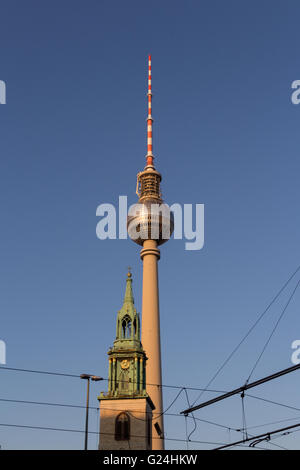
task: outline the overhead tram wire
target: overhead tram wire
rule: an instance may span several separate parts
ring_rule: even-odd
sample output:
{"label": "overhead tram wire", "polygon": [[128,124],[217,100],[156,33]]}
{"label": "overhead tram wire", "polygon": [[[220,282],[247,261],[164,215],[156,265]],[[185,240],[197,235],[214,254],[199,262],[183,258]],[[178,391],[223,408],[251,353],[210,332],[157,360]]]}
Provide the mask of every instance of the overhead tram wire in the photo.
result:
{"label": "overhead tram wire", "polygon": [[202,390],[198,397],[197,396],[192,405],[193,407],[205,391],[208,391],[208,388],[215,379],[231,359],[240,347],[248,337],[262,319],[290,282],[300,270],[300,264],[296,270],[292,273],[288,279],[272,299],[265,309],[243,337],[238,344],[232,351],[216,372],[207,384],[204,390]]}
{"label": "overhead tram wire", "polygon": [[[0,398],[0,402],[21,404],[28,405],[36,405],[57,407],[61,407],[82,409],[86,409],[86,405],[80,405],[60,403],[48,402],[44,402],[23,400]],[[195,418],[189,417],[187,418],[191,419],[225,429],[234,429],[233,427],[229,427],[222,424],[207,420],[194,417]],[[183,418],[183,415],[179,413],[168,413],[165,409],[164,414],[166,416],[179,417]],[[99,411],[101,407],[89,406],[89,409]],[[116,411],[123,411],[123,409],[110,408],[106,408],[107,410]],[[137,416],[131,415],[136,419],[144,421],[146,420],[139,418]],[[139,410],[132,409],[131,412],[139,412],[144,413]]]}
{"label": "overhead tram wire", "polygon": [[238,388],[226,393],[222,395],[192,407],[181,412],[183,414],[188,414],[199,409],[210,405],[228,398],[235,395],[242,393],[249,389],[270,381],[274,379],[285,375],[300,369],[300,364],[298,364],[283,370],[277,372],[270,375],[257,380],[254,382],[246,384]]}
{"label": "overhead tram wire", "polygon": [[300,408],[299,408],[285,404],[278,402],[273,401],[265,398],[259,397],[249,394],[247,394],[247,396],[252,398],[255,399],[265,402],[275,405],[279,406],[296,411],[300,411]]}
{"label": "overhead tram wire", "polygon": [[171,403],[164,411],[154,418],[156,419],[165,414],[173,405],[177,400],[178,399],[180,395],[183,390],[183,388],[181,388],[181,389]]}
{"label": "overhead tram wire", "polygon": [[246,381],[246,385],[248,383],[256,368],[261,359],[277,328],[284,315],[300,284],[300,280],[299,280],[296,285],[288,299],[288,300],[285,306],[269,336],[262,349]]}
{"label": "overhead tram wire", "polygon": [[[197,427],[197,422],[195,418],[193,413],[190,414],[192,415],[191,418],[193,419],[194,423],[194,428],[187,436],[187,441],[191,440],[190,439],[190,436],[196,431]],[[184,389],[188,406],[190,407],[190,403],[188,394],[186,389]],[[186,434],[187,432],[187,418],[186,420]]]}
{"label": "overhead tram wire", "polygon": [[[155,415],[152,419],[155,420],[162,416],[163,415],[168,415],[168,413],[166,413],[173,405],[176,402],[180,395],[183,389],[184,388],[182,388],[167,408],[157,415],[154,414],[156,413],[154,412],[151,413]],[[130,411],[134,411],[136,410],[131,410],[126,412],[132,416],[132,417],[141,421],[147,422],[147,419],[142,418],[138,418],[131,413],[130,412]],[[176,414],[177,415],[176,416],[180,416],[180,414]],[[110,408],[104,408],[107,410]],[[119,410],[117,411],[121,411],[123,410]],[[142,412],[143,414],[145,413],[143,412]],[[174,415],[172,416],[175,416],[175,414]]]}
{"label": "overhead tram wire", "polygon": [[[85,433],[85,430],[73,429],[64,428],[48,427],[42,426],[26,425],[7,423],[0,423],[0,426],[6,427],[23,428],[27,429],[46,430],[52,431],[61,432]],[[203,444],[216,445],[222,445],[225,443],[206,441],[194,441],[190,441],[190,442]],[[97,431],[88,431],[88,434],[107,435],[114,435],[114,433],[110,433]],[[170,438],[164,437],[165,440],[181,442],[186,442],[185,439]],[[145,438],[148,436],[136,435],[130,436],[133,437]],[[154,439],[160,439],[162,438],[153,436]]]}
{"label": "overhead tram wire", "polygon": [[[271,439],[262,439],[261,441],[257,442],[256,442],[255,446],[250,444],[249,447],[257,448],[257,444],[260,442],[266,441],[266,444],[268,444],[281,449],[284,450],[289,450],[287,448],[273,442],[274,439],[282,437],[283,436],[277,436],[272,439],[272,442]],[[250,437],[248,438],[254,437],[250,434],[248,434],[246,438],[245,436],[244,439]],[[240,432],[242,432],[241,430]]]}
{"label": "overhead tram wire", "polygon": [[275,430],[267,432],[261,434],[256,436],[252,436],[245,439],[224,445],[212,450],[219,450],[231,447],[251,441],[265,437],[270,439],[270,436],[277,434],[281,432],[290,431],[288,430],[294,429],[300,426],[300,423],[297,423],[297,424],[289,426]]}
{"label": "overhead tram wire", "polygon": [[[56,376],[69,377],[76,378],[80,378],[80,374],[74,374],[57,372],[40,370],[29,369],[17,368],[2,366],[0,366],[0,369],[3,370],[21,372],[33,373],[40,374]],[[102,380],[107,380],[105,379],[104,379]]]}
{"label": "overhead tram wire", "polygon": [[[24,404],[39,405],[49,406],[66,407],[85,409],[86,407],[82,405],[68,404],[57,403],[41,402],[35,401],[17,400],[0,398],[0,402],[8,402]],[[196,421],[202,422],[228,430],[233,430],[237,432],[242,432],[242,429],[236,429],[233,427],[226,426],[219,423],[214,422],[207,420],[189,416],[184,417],[186,418],[193,419],[194,423]],[[183,414],[169,413],[163,413],[168,416],[179,417],[183,417]],[[130,412],[129,414],[135,419],[146,421],[143,419],[139,418]],[[254,426],[250,427],[253,428],[261,426],[265,426],[271,424],[276,424],[277,422],[272,423],[267,423],[264,425]],[[97,407],[89,406],[89,408],[98,411],[101,408]],[[291,418],[286,420],[277,421],[281,422],[288,421],[294,419],[299,419],[299,417],[295,418]],[[123,409],[117,410],[113,407],[112,411],[123,411]],[[186,442],[195,442],[190,440],[189,435]],[[133,412],[136,412],[140,410],[130,410]],[[277,446],[273,443],[269,443],[275,446]],[[20,427],[24,427],[22,424]],[[48,429],[47,427],[43,429]],[[174,400],[171,404],[173,404]],[[33,427],[34,429],[37,427]],[[279,447],[283,447],[276,445]],[[49,428],[51,430],[53,429]]]}
{"label": "overhead tram wire", "polygon": [[[252,441],[249,445],[249,448],[257,449],[257,444],[264,443],[271,445],[282,450],[291,450],[287,448],[273,442],[275,440],[283,437],[283,435],[281,436],[282,435],[277,436],[275,435],[272,439],[268,436]],[[249,437],[252,437],[250,434]]]}
{"label": "overhead tram wire", "polygon": [[[248,430],[253,429],[255,429],[272,425],[277,424],[284,423],[282,422],[287,422],[295,420],[300,420],[300,416],[295,416],[297,417],[290,418],[286,418],[281,420],[265,423],[257,425],[253,425],[248,427]],[[235,429],[236,432],[241,432],[241,429]]]}
{"label": "overhead tram wire", "polygon": [[[0,398],[0,402],[16,403],[21,404],[38,405],[45,406],[62,407],[82,409],[86,409],[86,405],[79,405],[63,403],[42,402],[36,401],[22,400],[12,399]],[[164,415],[183,417],[181,416],[184,416],[179,413],[167,413],[167,410],[171,407],[178,397],[178,395],[176,398],[163,413]],[[87,407],[92,410],[96,410],[99,411],[100,407],[91,406]],[[110,408],[106,408],[106,410],[124,411],[122,409]],[[133,409],[129,411],[136,412],[141,412],[141,415],[145,413],[139,410],[137,410]],[[140,419],[135,416],[133,416],[137,419]],[[142,419],[143,422],[146,419]]]}
{"label": "overhead tram wire", "polygon": [[[86,407],[82,405],[64,404],[58,403],[40,402],[34,401],[18,400],[6,399],[0,398],[0,401],[16,403],[24,404],[43,405],[47,406],[68,407],[74,408],[85,409]],[[44,427],[30,426],[24,425],[4,424],[0,424],[2,426],[38,429],[49,430],[53,430],[71,432],[85,432],[80,430],[67,429]],[[237,432],[242,432],[242,430],[236,429],[217,423],[203,419],[198,418],[194,417],[186,416],[185,419],[192,419],[196,421],[202,422],[228,430],[233,430]],[[140,419],[131,412],[136,412],[141,410],[131,410],[129,413],[132,418],[140,420],[145,421],[144,419]],[[183,415],[174,413],[165,413],[165,415],[176,417],[183,417]],[[192,441],[188,436],[186,440],[181,440],[182,442],[184,441],[193,443],[201,441]],[[101,408],[97,407],[89,406],[89,408],[98,411]],[[123,409],[119,409],[111,408],[112,411],[123,411]],[[94,434],[99,434],[99,432],[89,431],[89,433]],[[277,424],[276,423],[266,423],[269,424]],[[209,443],[204,441],[200,443]],[[299,417],[295,418],[290,419],[299,419]],[[282,422],[287,420],[277,421]],[[255,427],[260,427],[258,426],[252,426]],[[109,408],[106,409],[109,410]]]}
{"label": "overhead tram wire", "polygon": [[[272,441],[271,443],[271,440],[268,440],[267,443],[272,446],[277,447],[283,450],[290,450],[278,444],[276,444]],[[236,432],[239,432],[243,434],[243,439],[245,439],[249,437],[251,438],[252,436],[255,440],[255,436],[254,436],[250,434],[249,433],[246,437],[243,430],[244,429],[237,429]],[[283,436],[278,436],[278,438],[282,437]],[[251,443],[250,446],[248,447],[251,447]],[[255,447],[257,448],[256,444]]]}
{"label": "overhead tram wire", "polygon": [[[49,375],[56,376],[75,378],[80,378],[80,374],[73,374],[57,372],[30,369],[16,368],[8,367],[4,366],[0,366],[0,370],[13,371],[17,372],[32,373]],[[225,393],[225,391],[223,390],[209,389],[197,387],[174,385],[158,384],[146,383],[146,385],[151,386],[159,386],[167,388],[182,389],[186,388],[188,390],[195,391],[199,391],[203,390],[212,393]],[[102,378],[103,381],[108,381],[108,378]],[[122,380],[117,380],[118,383],[122,383]],[[130,382],[133,384],[138,382]]]}
{"label": "overhead tram wire", "polygon": [[[81,433],[85,433],[85,430],[74,429],[62,428],[47,427],[43,426],[25,425],[8,423],[0,423],[0,426],[6,427],[19,428],[37,430],[41,430],[59,432]],[[193,440],[189,440],[190,443],[200,444],[215,445],[226,445],[226,444],[219,442],[207,441]],[[88,434],[99,435],[114,435],[114,433],[110,433],[97,431],[88,431]],[[172,438],[164,437],[164,439],[168,441],[181,442],[186,442],[186,439]],[[132,437],[145,438],[148,436],[136,435],[132,435]],[[162,438],[153,436],[154,439],[160,439]],[[237,445],[240,447],[246,447],[241,445]],[[265,448],[261,448],[261,450],[266,450]]]}

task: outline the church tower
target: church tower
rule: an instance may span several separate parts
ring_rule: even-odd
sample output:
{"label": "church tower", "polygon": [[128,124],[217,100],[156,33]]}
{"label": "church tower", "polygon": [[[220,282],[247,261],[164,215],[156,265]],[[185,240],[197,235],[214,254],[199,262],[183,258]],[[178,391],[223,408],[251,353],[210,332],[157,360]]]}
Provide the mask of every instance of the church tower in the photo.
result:
{"label": "church tower", "polygon": [[109,370],[108,393],[101,393],[98,398],[100,405],[100,431],[99,450],[126,450],[130,449],[141,450],[152,450],[152,412],[154,406],[146,391],[146,364],[147,358],[140,340],[140,317],[135,308],[132,287],[132,276],[130,272],[127,274],[125,295],[122,308],[118,311],[116,326],[116,338],[112,348],[108,350],[109,362]]}

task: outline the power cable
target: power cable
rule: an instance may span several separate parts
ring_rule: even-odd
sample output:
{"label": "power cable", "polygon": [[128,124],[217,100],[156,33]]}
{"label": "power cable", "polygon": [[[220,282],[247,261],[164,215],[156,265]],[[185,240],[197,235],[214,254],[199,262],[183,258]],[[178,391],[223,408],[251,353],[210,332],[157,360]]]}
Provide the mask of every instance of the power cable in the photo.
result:
{"label": "power cable", "polygon": [[288,405],[278,402],[273,401],[265,398],[259,397],[249,394],[247,394],[247,396],[252,398],[266,402],[272,404],[283,407],[297,411],[300,411],[300,408],[299,408],[292,406]]}
{"label": "power cable", "polygon": [[246,385],[248,383],[253,373],[261,359],[269,343],[285,313],[296,291],[300,284],[300,280],[299,280],[296,285],[289,298],[285,306],[276,323],[264,346],[255,363],[246,381]]}
{"label": "power cable", "polygon": [[[47,402],[34,401],[13,399],[0,398],[0,402],[6,402],[23,404],[36,405],[48,406],[61,407],[75,408],[80,409],[86,409],[86,405],[79,405],[63,403]],[[195,417],[189,416],[189,418],[195,420],[218,427],[225,429],[234,429],[221,424],[211,421]],[[183,415],[179,413],[168,413],[167,410],[164,410],[164,415],[166,416],[179,417],[183,417]],[[105,408],[106,410],[117,411],[124,411],[124,409],[109,408]],[[100,407],[89,406],[90,410],[100,411]],[[139,410],[132,409],[131,412],[139,413],[137,412],[144,413]],[[133,418],[144,421],[146,420],[137,417],[131,414]]]}
{"label": "power cable", "polygon": [[[189,441],[192,434],[196,431],[197,427],[197,423],[196,421],[193,413],[190,414],[192,415],[191,418],[193,419],[194,423],[194,429],[189,433],[191,434],[187,435],[187,440]],[[190,403],[188,394],[186,389],[184,389],[186,396],[187,403],[190,408]],[[187,421],[186,422],[187,424]]]}
{"label": "power cable", "polygon": [[[250,426],[248,426],[248,430],[255,429],[272,425],[277,424],[284,423],[282,422],[287,422],[295,420],[299,420],[300,418],[300,416],[296,416],[298,417],[288,418],[284,419],[270,422],[262,424]],[[236,432],[240,432],[243,430],[239,429],[235,429]]]}
{"label": "power cable", "polygon": [[[63,373],[50,371],[36,370],[31,369],[13,368],[12,367],[0,366],[0,370],[23,372],[49,375],[66,377],[77,378],[81,378],[80,375],[74,374]],[[178,389],[182,390],[184,388],[191,390],[198,391],[202,390],[214,393],[225,393],[224,390],[206,389],[201,388],[197,387],[182,386],[176,385],[156,384],[146,383],[146,385],[151,386],[157,386],[161,387]],[[103,381],[109,381],[109,378],[102,378]],[[122,383],[127,381],[117,380],[118,383]],[[130,382],[134,384],[139,382]]]}
{"label": "power cable", "polygon": [[226,448],[231,447],[251,441],[256,439],[267,438],[270,440],[271,436],[275,434],[281,433],[284,431],[288,431],[280,435],[286,435],[291,433],[290,429],[293,429],[300,426],[300,423],[297,423],[297,424],[282,428],[267,432],[261,434],[256,436],[252,436],[242,440],[219,447],[213,450],[220,450]]}
{"label": "power cable", "polygon": [[215,379],[227,364],[240,347],[248,337],[261,320],[283,291],[298,272],[300,269],[300,264],[297,268],[288,279],[273,298],[268,305],[248,331],[222,364],[217,370],[216,372],[210,380],[204,390],[202,390],[198,397],[194,401],[192,407],[196,403],[205,391],[208,391],[208,388]]}
{"label": "power cable", "polygon": [[300,363],[293,366],[277,372],[270,375],[257,380],[251,383],[245,384],[238,388],[214,398],[200,404],[192,407],[181,412],[183,414],[187,414],[215,403],[244,392],[249,389],[256,387],[270,381],[300,369]]}
{"label": "power cable", "polygon": [[[64,428],[58,428],[41,426],[25,425],[6,423],[0,423],[0,426],[7,427],[19,428],[32,429],[41,430],[45,430],[61,432],[85,433],[85,430],[72,429]],[[190,441],[190,442],[203,444],[216,445],[223,445],[224,443],[215,442],[207,441],[196,441]],[[97,431],[88,431],[89,434],[108,435],[114,435],[114,433],[109,433]],[[180,442],[186,442],[185,439],[169,438],[163,438],[166,440]],[[136,435],[131,435],[131,437],[145,438],[148,436]],[[162,438],[153,436],[153,439],[160,439]]]}

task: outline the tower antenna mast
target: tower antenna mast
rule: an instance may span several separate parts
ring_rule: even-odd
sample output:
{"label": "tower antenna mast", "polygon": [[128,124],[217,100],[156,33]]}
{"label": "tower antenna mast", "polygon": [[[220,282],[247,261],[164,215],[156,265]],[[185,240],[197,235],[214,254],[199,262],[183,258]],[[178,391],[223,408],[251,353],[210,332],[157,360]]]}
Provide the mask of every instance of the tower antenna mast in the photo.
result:
{"label": "tower antenna mast", "polygon": [[147,128],[147,157],[146,155],[147,165],[145,166],[153,166],[153,158],[154,160],[153,151],[153,145],[152,141],[153,129],[152,106],[152,88],[151,65],[151,55],[149,55],[148,60],[148,91],[147,95],[148,97],[148,105]]}

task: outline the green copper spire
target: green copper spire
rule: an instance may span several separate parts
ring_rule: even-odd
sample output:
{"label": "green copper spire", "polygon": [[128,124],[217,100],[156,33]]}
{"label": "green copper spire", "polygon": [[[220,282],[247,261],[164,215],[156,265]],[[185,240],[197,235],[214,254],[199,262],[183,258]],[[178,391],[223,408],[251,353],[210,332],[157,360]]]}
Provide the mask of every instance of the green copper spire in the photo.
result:
{"label": "green copper spire", "polygon": [[116,339],[114,343],[114,347],[123,348],[134,348],[141,349],[142,347],[140,341],[140,317],[136,310],[134,305],[134,301],[132,289],[132,276],[130,272],[127,274],[125,295],[122,308],[118,312],[116,328]]}
{"label": "green copper spire", "polygon": [[135,308],[132,287],[132,274],[128,272],[126,280],[126,286],[122,309],[118,310],[116,326],[116,337],[113,347],[108,351],[109,361],[109,375],[108,394],[101,394],[99,398],[106,399],[126,397],[130,398],[143,397],[147,396],[146,389],[146,361],[147,359],[140,340],[140,317]]}
{"label": "green copper spire", "polygon": [[132,289],[132,276],[131,272],[128,272],[126,282],[126,288],[124,300],[124,304],[127,303],[134,305],[134,301]]}

